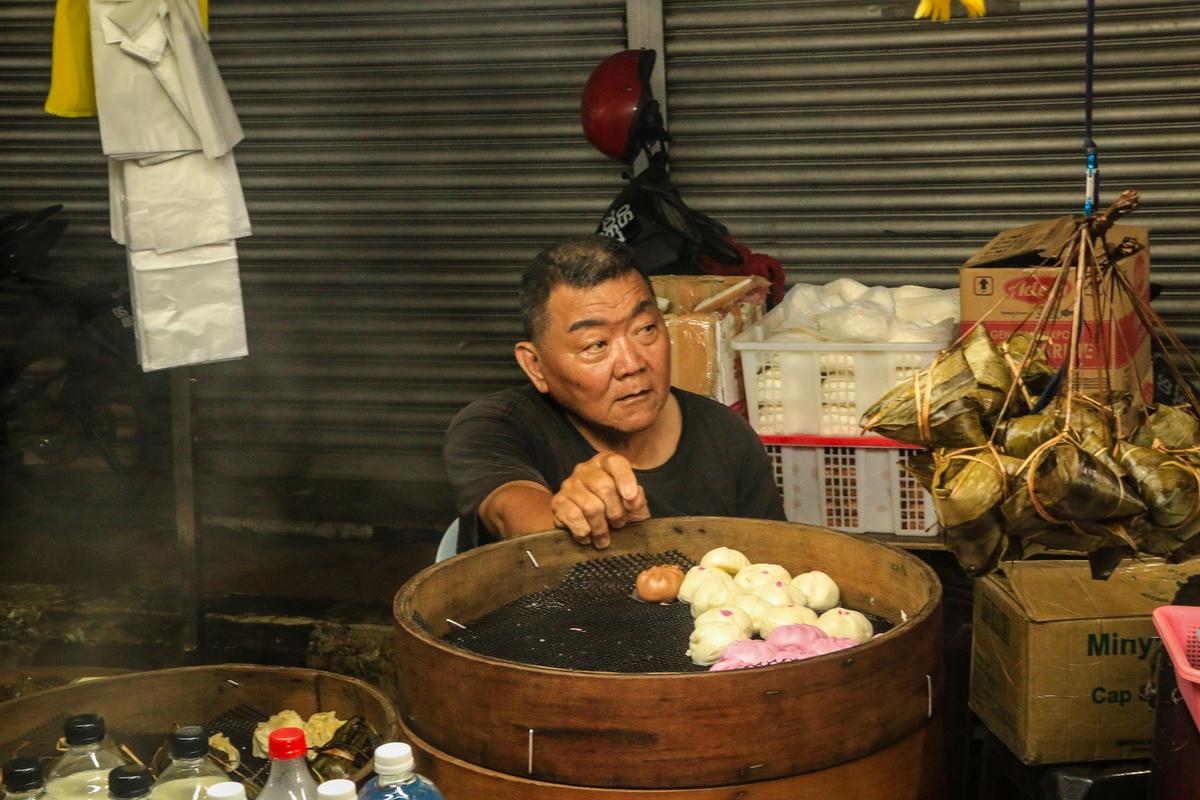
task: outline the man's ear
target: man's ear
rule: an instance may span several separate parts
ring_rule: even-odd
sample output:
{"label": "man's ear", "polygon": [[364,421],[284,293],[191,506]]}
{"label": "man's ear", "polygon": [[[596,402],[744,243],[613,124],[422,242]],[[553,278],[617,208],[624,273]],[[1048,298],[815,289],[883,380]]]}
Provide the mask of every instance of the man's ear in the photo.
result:
{"label": "man's ear", "polygon": [[538,391],[542,393],[549,393],[549,387],[544,375],[537,346],[532,341],[520,341],[515,346],[515,356],[519,365]]}

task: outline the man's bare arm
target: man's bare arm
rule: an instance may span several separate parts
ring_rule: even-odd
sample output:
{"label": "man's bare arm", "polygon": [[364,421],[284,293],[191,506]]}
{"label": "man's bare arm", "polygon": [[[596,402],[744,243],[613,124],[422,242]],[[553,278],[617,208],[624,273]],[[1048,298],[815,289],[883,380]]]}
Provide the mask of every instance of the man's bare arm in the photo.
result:
{"label": "man's bare arm", "polygon": [[554,513],[551,508],[552,494],[548,488],[536,482],[519,480],[503,484],[491,492],[479,506],[479,518],[489,531],[505,540],[537,532],[549,530],[556,528]]}

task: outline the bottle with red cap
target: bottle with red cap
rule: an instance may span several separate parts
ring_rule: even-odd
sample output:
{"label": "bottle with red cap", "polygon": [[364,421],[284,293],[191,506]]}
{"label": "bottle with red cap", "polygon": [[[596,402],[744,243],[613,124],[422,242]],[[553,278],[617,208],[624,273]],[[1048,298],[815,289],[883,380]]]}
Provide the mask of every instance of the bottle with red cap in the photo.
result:
{"label": "bottle with red cap", "polygon": [[304,730],[294,727],[284,727],[271,732],[268,738],[268,748],[271,764],[268,780],[258,796],[258,800],[317,800],[317,783],[308,768],[306,757],[307,749]]}

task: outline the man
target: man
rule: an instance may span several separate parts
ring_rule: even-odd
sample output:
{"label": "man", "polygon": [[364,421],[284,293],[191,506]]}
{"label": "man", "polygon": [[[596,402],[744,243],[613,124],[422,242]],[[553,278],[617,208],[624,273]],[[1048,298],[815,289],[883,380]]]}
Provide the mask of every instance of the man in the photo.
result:
{"label": "man", "polygon": [[579,543],[607,548],[614,530],[651,516],[710,515],[785,519],[768,455],[747,422],[714,400],[670,387],[670,341],[648,279],[639,271],[633,251],[615,240],[596,236],[568,241],[539,254],[522,279],[519,296],[527,340],[516,343],[515,356],[530,383],[474,402],[457,415],[448,429],[444,455],[460,515],[459,549],[557,527],[564,529]]}

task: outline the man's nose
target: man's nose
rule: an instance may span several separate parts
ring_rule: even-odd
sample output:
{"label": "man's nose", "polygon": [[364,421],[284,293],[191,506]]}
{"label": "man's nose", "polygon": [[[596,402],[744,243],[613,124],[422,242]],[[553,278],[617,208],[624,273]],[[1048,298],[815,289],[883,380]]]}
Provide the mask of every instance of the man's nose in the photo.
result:
{"label": "man's nose", "polygon": [[624,337],[616,342],[616,357],[614,363],[614,377],[621,378],[638,373],[647,367],[647,362],[636,343]]}

